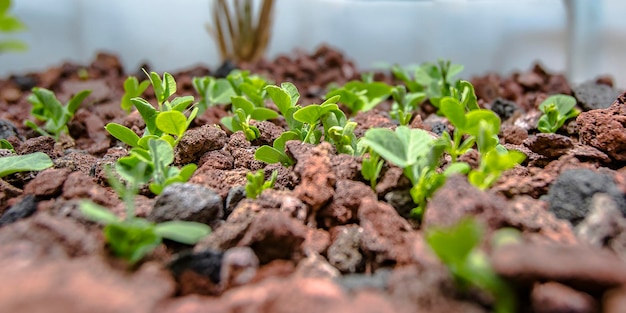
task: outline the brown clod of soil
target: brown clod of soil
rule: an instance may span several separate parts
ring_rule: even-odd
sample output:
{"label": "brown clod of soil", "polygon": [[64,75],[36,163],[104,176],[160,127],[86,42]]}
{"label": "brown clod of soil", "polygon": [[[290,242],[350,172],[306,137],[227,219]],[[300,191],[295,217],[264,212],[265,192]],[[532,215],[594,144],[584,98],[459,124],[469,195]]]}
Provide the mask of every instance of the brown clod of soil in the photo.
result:
{"label": "brown clod of soil", "polygon": [[580,142],[596,148],[606,153],[613,159],[619,161],[626,161],[626,93],[620,96],[609,108],[603,109],[593,110],[581,113],[576,120],[579,127]]}

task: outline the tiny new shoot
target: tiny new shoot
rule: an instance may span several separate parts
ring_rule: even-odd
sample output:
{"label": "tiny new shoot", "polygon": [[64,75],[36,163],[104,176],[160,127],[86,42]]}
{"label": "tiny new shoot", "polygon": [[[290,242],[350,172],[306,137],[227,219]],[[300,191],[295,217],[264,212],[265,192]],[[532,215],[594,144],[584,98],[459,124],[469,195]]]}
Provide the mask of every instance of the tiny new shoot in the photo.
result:
{"label": "tiny new shoot", "polygon": [[278,113],[270,109],[262,107],[257,107],[248,99],[242,96],[235,96],[231,98],[232,104],[233,116],[222,117],[221,122],[230,132],[243,131],[247,140],[251,141],[259,138],[260,133],[257,127],[251,124],[251,120],[262,121],[276,118],[279,116]]}
{"label": "tiny new shoot", "polygon": [[122,109],[129,113],[133,107],[132,98],[140,97],[150,84],[150,80],[145,80],[140,83],[137,78],[133,76],[129,76],[124,82],[123,87],[125,92],[122,97],[120,105]]}
{"label": "tiny new shoot", "polygon": [[330,90],[325,96],[326,99],[336,96],[340,96],[340,102],[347,106],[352,114],[369,111],[377,105],[388,98],[391,92],[391,86],[388,85],[382,82],[370,82],[358,81],[351,81],[340,87]]}
{"label": "tiny new shoot", "polygon": [[246,175],[247,180],[247,184],[245,185],[246,197],[252,199],[256,199],[264,190],[273,188],[275,183],[278,176],[278,171],[273,171],[269,180],[265,180],[265,175],[262,169],[254,173],[250,172]]}
{"label": "tiny new shoot", "polygon": [[539,110],[544,113],[540,118],[538,122],[537,128],[540,132],[547,133],[554,133],[563,126],[567,120],[577,116],[581,112],[575,108],[577,102],[575,98],[571,96],[559,94],[550,96],[539,105]]}
{"label": "tiny new shoot", "polygon": [[446,147],[445,151],[451,156],[452,162],[456,162],[457,158],[465,153],[473,147],[479,134],[481,127],[493,135],[488,138],[481,137],[485,139],[478,145],[478,149],[481,154],[485,153],[495,147],[498,143],[497,135],[499,132],[501,123],[499,118],[493,111],[484,109],[476,109],[466,113],[465,106],[462,102],[455,98],[451,97],[446,97],[441,100],[440,111],[449,121],[455,128],[452,139],[447,131],[443,133],[441,139]]}
{"label": "tiny new shoot", "polygon": [[426,233],[426,242],[448,269],[460,287],[465,288],[472,286],[477,287],[491,294],[494,299],[494,312],[501,313],[515,312],[517,302],[514,291],[511,286],[494,272],[485,253],[478,249],[484,235],[482,225],[472,219],[467,218],[462,220],[454,226],[448,228],[430,227]]}
{"label": "tiny new shoot", "polygon": [[209,107],[217,105],[222,105],[231,103],[231,97],[236,95],[236,94],[228,80],[223,78],[217,78],[209,76],[203,77],[194,77],[192,80],[192,84],[195,90],[200,96],[200,100],[198,103],[198,115],[202,115]]}
{"label": "tiny new shoot", "polygon": [[407,93],[405,86],[401,85],[392,88],[391,95],[394,100],[392,107],[391,116],[396,119],[397,119],[400,125],[408,125],[410,122],[413,115],[420,103],[424,101],[426,97],[426,94],[422,92],[415,92]]}
{"label": "tiny new shoot", "polygon": [[368,147],[368,156],[362,159],[361,173],[364,179],[370,182],[370,185],[373,190],[375,190],[378,178],[382,169],[384,162],[376,152],[372,149]]}
{"label": "tiny new shoot", "polygon": [[32,89],[32,94],[28,96],[28,100],[32,105],[31,115],[40,120],[45,122],[42,128],[33,121],[27,120],[23,123],[43,136],[50,136],[58,140],[61,134],[68,134],[67,124],[72,118],[84,99],[88,97],[91,92],[90,90],[83,90],[72,97],[66,105],[62,105],[53,92],[44,88],[36,87]]}
{"label": "tiny new shoot", "polygon": [[235,94],[238,96],[246,97],[256,107],[263,108],[267,94],[265,88],[270,83],[262,77],[258,75],[251,75],[249,71],[243,71],[235,70],[229,74],[226,78],[229,82]]}
{"label": "tiny new shoot", "polygon": [[80,202],[81,213],[88,219],[105,225],[104,234],[106,242],[114,255],[127,261],[131,265],[136,263],[160,244],[164,238],[179,242],[184,244],[193,245],[209,234],[210,228],[206,224],[184,221],[169,221],[157,224],[152,223],[144,219],[135,216],[134,207],[134,199],[139,189],[141,177],[145,175],[143,171],[147,169],[143,166],[138,166],[133,169],[134,179],[127,180],[125,184],[112,178],[110,169],[108,169],[109,183],[122,199],[126,206],[126,218],[122,219],[106,208],[87,200]]}

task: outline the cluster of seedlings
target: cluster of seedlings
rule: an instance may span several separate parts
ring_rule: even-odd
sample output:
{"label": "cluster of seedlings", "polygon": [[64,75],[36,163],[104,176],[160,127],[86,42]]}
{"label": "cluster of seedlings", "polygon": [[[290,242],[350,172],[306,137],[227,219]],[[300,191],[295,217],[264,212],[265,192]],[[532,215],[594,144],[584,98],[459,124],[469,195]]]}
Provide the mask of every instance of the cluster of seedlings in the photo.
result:
{"label": "cluster of seedlings", "polygon": [[[363,75],[362,79],[349,82],[342,86],[330,86],[322,104],[299,104],[300,93],[292,83],[272,84],[260,76],[237,70],[222,79],[209,76],[193,78],[193,87],[200,96],[197,103],[193,96],[176,96],[176,80],[169,74],[145,73],[149,79],[141,82],[135,77],[129,77],[124,84],[125,93],[119,106],[127,112],[136,109],[146,125],[141,136],[122,124],[110,123],[105,127],[109,134],[130,147],[129,153],[107,169],[109,184],[124,202],[127,210],[126,217],[122,220],[107,209],[89,201],[82,202],[80,208],[86,218],[105,225],[104,234],[111,251],[132,264],[140,260],[165,238],[187,244],[194,244],[211,232],[207,225],[192,222],[174,221],[156,224],[135,216],[133,198],[144,185],[157,196],[171,183],[188,181],[198,166],[194,164],[174,167],[174,150],[195,118],[212,106],[229,106],[231,114],[221,119],[222,126],[232,132],[242,131],[248,141],[254,141],[261,135],[255,121],[274,120],[284,126],[285,130],[272,144],[258,147],[254,155],[255,159],[270,164],[279,163],[289,168],[297,162],[285,151],[286,142],[294,140],[315,145],[325,141],[333,145],[338,152],[362,159],[361,175],[374,189],[385,162],[401,168],[412,185],[410,194],[415,206],[410,216],[418,221],[423,216],[427,202],[451,174],[465,174],[472,185],[485,190],[496,182],[503,172],[523,162],[526,157],[522,152],[507,149],[499,143],[501,121],[497,114],[479,106],[472,83],[454,78],[464,67],[441,61],[434,63],[426,63],[412,71],[395,66],[391,71],[401,84],[395,86],[373,80],[373,75]],[[485,257],[476,246],[481,242],[482,231],[478,222],[467,220],[450,229],[432,229],[426,235],[426,241],[461,283],[474,285],[489,291],[497,298],[496,306],[501,313],[514,306],[513,294],[503,281],[492,272]],[[64,106],[51,91],[35,87],[28,99],[32,106],[31,114],[37,121],[26,121],[25,125],[39,133],[57,140],[68,133],[67,124],[90,91],[79,92]],[[555,95],[546,99],[538,108],[543,112],[537,127],[540,132],[554,132],[579,113],[575,108],[576,99],[565,95]],[[394,130],[387,128],[369,128],[360,139],[354,134],[358,124],[351,118],[358,113],[371,110],[384,101],[391,102],[390,115],[398,125]],[[0,158],[0,177],[21,171],[37,171],[53,166],[51,159],[42,153]],[[434,106],[437,114],[447,119],[453,130],[445,130],[438,136],[426,130],[408,127],[419,107],[427,102]],[[263,171],[247,174],[246,196],[254,199],[266,189],[273,188],[277,175],[276,170],[266,182]],[[460,158],[471,150],[477,152],[479,165],[473,169]],[[157,103],[153,104],[141,97],[149,85],[153,88]],[[13,149],[7,140],[0,141],[1,148]]]}

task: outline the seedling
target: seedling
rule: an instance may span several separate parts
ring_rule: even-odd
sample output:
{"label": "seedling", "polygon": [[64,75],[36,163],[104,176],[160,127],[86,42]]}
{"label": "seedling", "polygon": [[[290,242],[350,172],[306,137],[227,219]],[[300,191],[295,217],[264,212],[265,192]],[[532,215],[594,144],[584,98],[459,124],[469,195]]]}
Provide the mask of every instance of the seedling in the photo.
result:
{"label": "seedling", "polygon": [[265,180],[264,170],[259,170],[254,173],[250,172],[246,174],[247,182],[245,187],[246,193],[246,198],[256,199],[265,189],[269,189],[273,188],[275,183],[278,176],[278,171],[273,171],[271,175],[270,180]]}
{"label": "seedling", "polygon": [[[9,13],[9,10],[11,6],[11,0],[0,0],[0,33],[13,33],[25,30],[26,26],[17,18]],[[24,51],[27,49],[27,45],[20,40],[12,39],[6,39],[1,41],[0,42],[0,53],[8,51]]]}
{"label": "seedling", "polygon": [[392,88],[391,94],[394,100],[392,107],[391,116],[397,119],[400,125],[408,125],[410,122],[414,112],[417,108],[419,104],[425,100],[426,94],[422,92],[415,92],[407,93],[405,86],[401,85]]}
{"label": "seedling", "polygon": [[53,166],[53,163],[49,157],[46,153],[39,152],[23,155],[0,157],[0,178],[17,172],[34,171],[39,171]]}
{"label": "seedling", "polygon": [[430,101],[435,107],[439,108],[439,102],[441,98],[452,95],[451,89],[458,83],[452,79],[464,69],[463,65],[453,64],[449,61],[438,60],[437,64],[431,63],[425,63],[415,69],[413,77],[408,71],[396,66],[391,70],[394,76],[404,82],[410,92],[425,92]]}
{"label": "seedling", "polygon": [[[149,189],[155,194],[160,194],[165,187],[176,182],[187,182],[197,168],[195,164],[191,163],[179,168],[170,165],[174,162],[174,152],[170,142],[160,138],[148,138],[147,143],[148,149],[136,147],[131,150],[129,155],[118,159],[116,166],[117,171],[125,180],[138,180],[134,183],[140,184],[149,182]],[[146,170],[142,172],[142,176],[138,176],[134,171],[137,166],[145,166]]]}
{"label": "seedling", "polygon": [[516,300],[514,291],[509,284],[497,275],[492,269],[487,257],[478,247],[482,240],[484,232],[480,224],[472,219],[465,219],[450,228],[431,227],[426,233],[426,241],[431,248],[439,258],[447,267],[460,287],[474,286],[486,291],[494,297],[494,312],[501,313],[515,312]]}
{"label": "seedling", "polygon": [[494,149],[481,156],[481,159],[479,168],[471,171],[468,175],[468,179],[471,184],[482,190],[489,188],[491,186],[499,179],[503,172],[512,168],[524,161],[526,155],[521,152],[514,150],[509,150],[502,148],[504,149]]}
{"label": "seedling", "polygon": [[388,98],[391,92],[391,86],[381,82],[350,81],[341,87],[330,90],[325,97],[326,99],[336,96],[340,96],[340,102],[347,106],[352,114],[355,114],[359,112],[365,112],[370,110],[383,101]]}
{"label": "seedling", "polygon": [[267,96],[265,88],[269,83],[262,77],[258,75],[251,75],[249,71],[243,71],[235,70],[228,75],[226,79],[229,81],[233,90],[237,96],[245,96],[253,103],[255,107],[264,107],[264,102]]}
{"label": "seedling", "polygon": [[198,113],[198,108],[193,108],[188,117],[183,113],[187,111],[194,100],[193,96],[177,97],[170,102],[169,99],[176,91],[176,82],[170,73],[164,72],[162,80],[157,73],[151,72],[148,76],[155,92],[158,103],[158,110],[144,99],[139,97],[129,99],[137,109],[146,124],[146,128],[140,139],[131,129],[116,123],[109,123],[105,127],[112,136],[132,147],[139,147],[145,150],[149,149],[147,143],[149,139],[156,138],[160,138],[170,143],[172,147],[176,146]]}
{"label": "seedling", "polygon": [[554,95],[549,97],[539,105],[539,110],[544,113],[539,119],[537,128],[540,132],[547,133],[553,133],[560,129],[567,120],[577,116],[581,112],[575,108],[576,104],[576,100],[574,97],[560,94],[561,95]]}
{"label": "seedling", "polygon": [[139,182],[144,175],[143,171],[147,169],[143,166],[137,166],[133,170],[134,179],[127,180],[126,185],[119,181],[113,179],[109,169],[109,183],[123,200],[126,206],[126,218],[121,219],[106,208],[89,201],[81,201],[80,206],[81,213],[88,219],[105,225],[104,230],[105,239],[114,255],[124,259],[132,265],[138,261],[160,244],[164,238],[190,245],[194,244],[210,233],[210,229],[206,224],[184,221],[171,221],[155,224],[144,219],[135,217],[134,208],[134,198],[140,186]]}
{"label": "seedling", "polygon": [[[345,121],[345,116],[336,103],[341,98],[337,95],[326,100],[321,104],[312,104],[301,108],[293,113],[293,118],[298,121],[304,124],[300,133],[305,135],[302,141],[306,143],[317,144],[321,141],[322,136],[322,132],[316,129],[318,126],[325,121],[329,121],[328,119],[331,114],[335,116],[338,121],[341,118],[336,116],[343,115]],[[328,125],[331,127],[336,125]],[[329,127],[324,128],[329,130]]]}
{"label": "seedling", "polygon": [[378,178],[382,169],[384,162],[376,152],[372,149],[368,147],[368,157],[364,157],[362,161],[361,172],[363,178],[370,182],[371,188],[375,190]]}
{"label": "seedling", "polygon": [[404,174],[411,182],[413,186],[409,191],[416,206],[410,213],[415,218],[420,218],[426,206],[426,202],[438,188],[444,184],[446,177],[456,173],[466,173],[470,168],[464,163],[454,163],[441,173],[437,171],[444,148],[434,140],[428,132],[420,129],[411,129],[405,126],[400,126],[394,131],[384,128],[374,128],[367,130],[362,140],[363,144],[373,150],[386,160],[402,168]]}
{"label": "seedling", "polygon": [[280,135],[279,138],[275,139],[271,147],[266,145],[259,147],[255,153],[255,159],[271,164],[279,162],[285,166],[291,166],[296,162],[285,153],[285,143],[290,140],[303,140],[305,136],[303,132],[303,128],[304,124],[294,118],[294,113],[301,108],[297,103],[299,99],[300,95],[296,87],[291,83],[281,83],[281,87],[270,85],[265,87],[266,92],[275,104],[286,121],[289,130]]}
{"label": "seedling", "polygon": [[217,105],[222,105],[231,103],[231,97],[236,95],[229,81],[223,78],[216,78],[209,76],[203,77],[194,77],[192,80],[193,87],[200,96],[200,100],[198,103],[198,115],[202,115],[209,107]]}
{"label": "seedling", "polygon": [[145,80],[139,83],[137,78],[133,76],[129,76],[124,82],[123,87],[125,92],[122,97],[120,105],[122,109],[126,111],[126,112],[130,112],[132,108],[133,104],[131,99],[136,97],[140,97],[150,84],[150,80]]}
{"label": "seedling", "polygon": [[8,140],[4,139],[0,139],[0,149],[4,149],[9,150],[14,153],[15,153],[15,150],[13,146]]}
{"label": "seedling", "polygon": [[495,147],[498,143],[498,134],[500,131],[500,118],[492,110],[478,109],[466,113],[464,104],[456,98],[450,97],[446,97],[441,100],[440,111],[455,128],[452,139],[449,134],[445,131],[442,136],[442,142],[446,147],[445,149],[450,155],[452,162],[456,162],[457,158],[465,153],[474,146],[476,139],[481,131],[487,131],[493,136],[489,137],[480,137],[484,139],[478,145],[478,150],[481,154],[486,153]]}
{"label": "seedling", "polygon": [[62,133],[68,133],[67,123],[71,120],[74,114],[84,99],[88,97],[91,92],[90,90],[84,90],[73,96],[65,106],[58,100],[53,92],[44,88],[36,87],[32,89],[32,94],[28,97],[28,101],[32,104],[31,114],[37,119],[45,122],[42,128],[30,120],[26,120],[24,124],[44,136],[53,136],[57,141]]}
{"label": "seedling", "polygon": [[235,96],[231,98],[234,115],[221,118],[221,123],[230,131],[235,132],[240,130],[244,132],[246,139],[251,141],[258,138],[260,135],[258,128],[250,124],[252,120],[260,121],[277,118],[278,117],[278,113],[270,109],[261,107],[255,107],[253,103],[246,98],[241,96]]}

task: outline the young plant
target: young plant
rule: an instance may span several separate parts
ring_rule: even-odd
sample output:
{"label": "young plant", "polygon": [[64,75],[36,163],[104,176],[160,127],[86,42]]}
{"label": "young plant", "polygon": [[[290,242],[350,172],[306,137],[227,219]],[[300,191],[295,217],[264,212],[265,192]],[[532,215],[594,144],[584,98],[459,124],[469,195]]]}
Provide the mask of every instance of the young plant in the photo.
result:
{"label": "young plant", "polygon": [[[26,26],[17,18],[9,13],[9,9],[11,8],[11,0],[0,0],[0,33],[13,33],[22,31],[26,29]],[[0,54],[9,51],[24,51],[27,49],[27,45],[20,40],[12,39],[6,39],[0,41]]]}
{"label": "young plant", "polygon": [[68,132],[67,124],[72,118],[74,114],[84,99],[88,97],[91,92],[90,90],[84,90],[73,96],[65,106],[58,100],[53,92],[44,88],[36,87],[32,89],[32,94],[28,97],[28,101],[32,104],[31,114],[37,119],[45,122],[42,128],[30,120],[26,120],[24,124],[44,136],[51,136],[58,140],[61,134]]}
{"label": "young plant", "polygon": [[17,172],[34,171],[39,171],[53,166],[53,163],[49,157],[46,153],[39,152],[23,155],[0,157],[0,178]]}
{"label": "young plant", "polygon": [[384,128],[374,128],[367,130],[362,140],[364,145],[373,150],[389,162],[403,169],[403,173],[411,182],[413,186],[410,191],[411,196],[416,206],[410,213],[415,218],[419,218],[423,215],[427,201],[434,193],[440,187],[444,184],[446,177],[456,173],[466,173],[470,168],[464,163],[457,163],[453,164],[440,173],[438,170],[444,147],[437,143],[429,133],[420,129],[411,129],[405,126],[400,126],[394,131]]}
{"label": "young plant", "polygon": [[577,116],[581,112],[575,108],[577,100],[571,96],[559,94],[557,95],[550,96],[539,105],[539,110],[544,113],[539,119],[537,128],[540,132],[547,133],[553,133],[560,129],[567,120]]}
{"label": "young plant", "polygon": [[497,181],[504,171],[508,170],[523,162],[526,157],[524,153],[514,150],[508,150],[502,146],[493,143],[493,138],[498,136],[493,131],[499,131],[482,121],[479,124],[479,131],[476,140],[478,148],[481,153],[480,164],[478,169],[471,171],[468,175],[468,179],[471,184],[480,189],[484,190],[490,187]]}
{"label": "young plant", "polygon": [[325,98],[330,98],[338,95],[341,97],[339,102],[340,102],[347,106],[352,114],[355,114],[359,112],[365,112],[370,110],[383,101],[388,98],[392,90],[390,86],[382,82],[370,82],[358,81],[351,81],[340,87],[331,90],[326,94]]}
{"label": "young plant", "polygon": [[150,84],[150,80],[145,80],[139,83],[137,78],[133,76],[129,76],[124,82],[123,87],[125,92],[122,97],[120,105],[122,109],[126,111],[127,113],[130,112],[133,106],[131,99],[136,97],[140,97]]}
{"label": "young plant", "polygon": [[382,169],[384,162],[376,152],[372,148],[368,148],[368,157],[364,157],[362,160],[361,173],[364,179],[370,182],[371,188],[375,190],[378,178]]}
{"label": "young plant", "polygon": [[231,97],[236,95],[229,81],[223,78],[217,78],[209,76],[203,77],[194,77],[192,80],[193,87],[200,96],[200,100],[198,103],[198,115],[201,115],[211,106],[227,104],[231,103]]}
{"label": "young plant", "polygon": [[105,127],[112,136],[132,147],[137,147],[148,150],[148,140],[154,138],[160,138],[170,143],[172,147],[176,146],[198,113],[198,108],[193,108],[187,117],[184,113],[193,103],[194,99],[193,96],[176,97],[170,102],[169,100],[176,91],[176,83],[172,75],[168,73],[164,73],[162,79],[156,72],[151,72],[148,76],[155,92],[158,104],[158,109],[144,99],[139,97],[129,99],[137,109],[144,120],[146,127],[141,138],[136,135],[132,130],[120,124],[114,123],[109,123]]}
{"label": "young plant", "polygon": [[258,148],[255,153],[255,159],[271,164],[276,163],[280,163],[287,167],[292,165],[296,162],[285,153],[285,143],[290,140],[303,140],[305,136],[303,128],[304,124],[294,118],[294,113],[301,108],[297,103],[299,99],[300,95],[296,87],[291,83],[281,83],[281,87],[270,85],[265,87],[266,92],[277,107],[285,120],[289,130],[284,132],[273,142],[273,146],[269,146],[265,145]]}
{"label": "young plant", "polygon": [[484,139],[478,146],[478,149],[481,154],[488,152],[498,144],[498,139],[497,135],[499,132],[501,123],[499,118],[493,111],[484,109],[476,109],[466,113],[465,105],[456,98],[450,97],[446,97],[441,100],[440,107],[440,111],[449,121],[455,128],[452,139],[448,132],[444,132],[441,138],[446,147],[446,151],[451,155],[452,162],[456,162],[457,158],[473,147],[479,134],[481,129],[489,132],[492,136],[488,138],[480,137]]}
{"label": "young plant", "polygon": [[401,85],[392,88],[391,95],[394,100],[392,107],[391,116],[397,119],[400,125],[408,125],[410,122],[414,112],[417,108],[419,104],[425,100],[426,94],[422,92],[415,92],[407,93],[405,86]]}
{"label": "young plant", "polygon": [[[174,151],[170,142],[160,138],[148,138],[147,143],[148,149],[144,149],[140,147],[132,148],[129,155],[118,159],[116,166],[116,170],[125,180],[138,180],[134,183],[140,184],[149,182],[149,189],[155,194],[160,194],[165,187],[176,182],[187,182],[197,168],[196,164],[191,163],[184,166],[180,169],[171,165],[174,160]],[[145,166],[146,170],[142,172],[142,176],[138,176],[134,171],[135,167]]]}
{"label": "young plant", "polygon": [[501,313],[515,312],[516,306],[515,292],[508,283],[501,278],[493,271],[486,255],[478,249],[484,235],[484,231],[480,224],[472,219],[465,219],[450,228],[442,228],[432,227],[426,231],[426,241],[433,251],[447,267],[460,287],[464,288],[474,286],[486,291],[494,297],[494,312]]}
{"label": "young plant", "polygon": [[265,189],[269,189],[273,188],[275,183],[278,176],[278,171],[273,171],[271,175],[270,180],[265,180],[264,170],[259,170],[255,173],[250,172],[246,174],[247,182],[245,187],[246,193],[246,197],[252,199],[256,199]]}
{"label": "young plant", "polygon": [[0,139],[0,149],[4,149],[9,150],[14,153],[15,153],[15,150],[13,146],[8,140],[4,139]]}
{"label": "young plant", "polygon": [[221,118],[221,122],[230,132],[243,131],[247,140],[251,141],[259,138],[260,133],[257,127],[250,124],[252,120],[260,121],[278,118],[278,113],[270,109],[262,107],[255,107],[253,103],[246,98],[241,96],[235,96],[231,98],[233,111],[234,115]]}
{"label": "young plant", "polygon": [[449,61],[438,60],[437,64],[431,63],[424,63],[415,69],[412,77],[408,71],[396,66],[391,70],[394,76],[405,83],[410,92],[424,92],[430,101],[435,107],[439,108],[439,103],[441,98],[453,95],[452,89],[457,85],[457,81],[452,79],[464,69],[463,65],[453,64]]}
{"label": "young plant", "polygon": [[249,71],[243,71],[235,70],[229,74],[226,78],[231,85],[232,89],[237,96],[245,96],[253,103],[255,107],[264,107],[267,95],[265,87],[269,85],[269,82],[259,75],[251,75]]}
{"label": "young plant", "polygon": [[122,199],[126,206],[126,218],[122,219],[118,217],[106,208],[89,201],[81,201],[80,206],[81,213],[88,219],[105,225],[104,230],[105,240],[114,255],[128,261],[131,265],[137,262],[159,245],[164,238],[190,245],[197,243],[210,232],[210,228],[204,224],[185,221],[171,221],[155,224],[144,219],[135,217],[134,206],[134,199],[140,186],[139,182],[144,174],[145,167],[138,166],[133,169],[134,179],[127,180],[126,185],[112,178],[109,169],[109,183]]}

